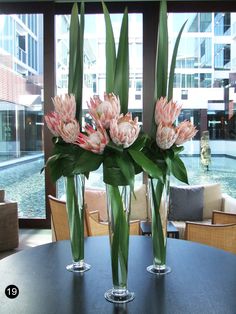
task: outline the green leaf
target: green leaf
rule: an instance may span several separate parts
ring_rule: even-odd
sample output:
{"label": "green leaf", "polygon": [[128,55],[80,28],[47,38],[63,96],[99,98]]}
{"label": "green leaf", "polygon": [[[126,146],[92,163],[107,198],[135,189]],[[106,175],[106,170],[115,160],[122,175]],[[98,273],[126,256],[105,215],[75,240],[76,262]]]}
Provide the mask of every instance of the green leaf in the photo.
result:
{"label": "green leaf", "polygon": [[123,152],[123,148],[120,144],[120,146],[115,144],[115,143],[111,141],[106,145],[105,150],[105,154],[109,154],[110,152],[117,153],[121,153]]}
{"label": "green leaf", "polygon": [[177,155],[184,150],[184,146],[178,146],[174,145],[171,147],[171,150],[173,150],[174,154],[175,157]]}
{"label": "green leaf", "polygon": [[144,153],[140,151],[132,150],[128,150],[129,153],[135,162],[141,167],[142,167],[143,171],[147,172],[149,176],[155,178],[160,179],[163,183],[163,173],[161,168],[151,160],[147,157],[146,157]]}
{"label": "green leaf", "polygon": [[106,32],[106,92],[109,93],[114,92],[114,82],[116,63],[116,56],[115,41],[110,16],[107,8],[104,2],[102,2],[104,16],[105,20]]}
{"label": "green leaf", "polygon": [[146,143],[149,139],[148,135],[144,133],[139,132],[141,133],[140,134],[137,139],[128,149],[137,150],[141,150],[143,147],[144,149],[144,147]]}
{"label": "green leaf", "polygon": [[125,155],[115,155],[117,164],[129,185],[130,185],[131,189],[131,191],[134,191],[134,181],[135,171],[133,163],[129,156]]}
{"label": "green leaf", "polygon": [[80,198],[78,196],[76,189],[76,181],[74,176],[68,176],[66,179],[66,206],[67,210],[70,234],[71,244],[72,253],[74,261],[78,261],[84,259],[84,217],[82,207],[83,209],[84,204],[80,202]]}
{"label": "green leaf", "polygon": [[86,150],[82,150],[84,151],[79,155],[75,161],[74,166],[73,174],[83,173],[84,174],[88,172],[94,171],[98,169],[100,166],[103,160],[103,156]]}
{"label": "green leaf", "polygon": [[82,123],[82,99],[83,77],[83,53],[84,31],[84,3],[81,1],[80,20],[79,22],[77,2],[76,4],[75,2],[72,8],[70,26],[69,38],[70,42],[69,47],[69,65],[68,86],[68,93],[74,94],[76,101],[76,117],[80,124]]}
{"label": "green leaf", "polygon": [[159,181],[156,183],[156,187],[154,187],[154,183],[152,178],[151,181],[151,191],[153,200],[152,217],[152,228],[153,248],[153,252],[154,258],[156,261],[156,263],[163,264],[165,264],[166,254],[166,244],[164,238],[162,222],[161,223],[160,209],[161,199],[164,187],[164,184]]}
{"label": "green leaf", "polygon": [[61,160],[55,155],[54,155],[49,158],[48,159],[46,165],[49,169],[51,178],[53,183],[55,183],[62,175],[63,177],[63,173],[61,165]]}
{"label": "green leaf", "polygon": [[174,74],[176,62],[177,55],[179,44],[183,30],[187,22],[186,20],[185,22],[182,26],[177,37],[174,48],[173,52],[172,57],[171,65],[169,74],[168,91],[168,100],[171,100],[173,96],[173,90]]}
{"label": "green leaf", "polygon": [[167,95],[167,89],[168,67],[168,38],[167,15],[167,5],[166,0],[162,0],[160,3],[159,20],[158,30],[157,43],[156,59],[155,78],[156,78],[155,85],[155,89],[154,96],[155,100],[159,99],[162,95],[163,97]]}
{"label": "green leaf", "polygon": [[112,218],[113,216],[112,225],[113,235],[111,238],[111,249],[112,267],[113,283],[117,286],[126,284],[127,280],[128,253],[129,239],[129,226],[128,222],[126,218],[126,211],[124,210],[124,206],[120,192],[118,187],[113,186],[108,184],[108,189],[109,201],[111,205],[112,211]]}
{"label": "green leaf", "polygon": [[185,166],[183,162],[180,158],[179,156],[176,156],[172,159],[168,157],[166,158],[166,162],[171,173],[179,180],[187,184],[189,184],[188,181],[187,171]]}
{"label": "green leaf", "polygon": [[128,31],[128,11],[126,7],[125,10],[123,17],[120,33],[119,43],[117,56],[115,73],[114,82],[114,93],[119,96],[120,100],[121,110],[122,113],[126,114],[128,110],[128,103],[129,81],[129,54]]}

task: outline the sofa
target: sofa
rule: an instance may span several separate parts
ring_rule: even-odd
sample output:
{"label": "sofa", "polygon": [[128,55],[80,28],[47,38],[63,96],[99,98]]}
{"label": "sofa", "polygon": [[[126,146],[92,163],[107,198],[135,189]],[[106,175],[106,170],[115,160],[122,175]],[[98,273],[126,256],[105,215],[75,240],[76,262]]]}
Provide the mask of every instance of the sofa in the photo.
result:
{"label": "sofa", "polygon": [[17,204],[16,202],[12,202],[5,199],[5,192],[4,190],[0,190],[0,252],[3,251],[11,250],[18,247],[19,241],[19,234],[18,229],[19,231],[18,220],[18,213]]}
{"label": "sofa", "polygon": [[183,186],[171,187],[170,194],[169,215],[169,219],[179,231],[179,238],[185,239],[185,233],[186,221],[190,221],[199,222],[206,224],[212,223],[212,211],[220,211],[234,213],[236,214],[236,199],[226,194],[222,193],[221,186],[218,182],[213,184],[209,184],[194,186]]}
{"label": "sofa", "polygon": [[[236,199],[226,194],[222,193],[220,183],[214,183],[210,184],[191,186],[184,185],[182,186],[171,186],[170,190],[169,211],[168,218],[178,230],[180,239],[184,239],[185,235],[185,231],[186,221],[194,221],[207,224],[211,223],[213,209],[215,211],[221,211],[233,213],[236,213]],[[135,198],[133,195],[131,201],[131,211],[130,220],[151,220],[151,216],[147,197],[148,193],[146,184],[143,184],[135,189]],[[106,195],[105,190],[86,189],[85,194],[85,202],[89,211],[98,210],[100,214],[100,219],[107,222]]]}
{"label": "sofa", "polygon": [[[130,220],[149,220],[150,216],[148,208],[147,189],[145,184],[142,184],[135,189],[135,197],[132,193],[131,198],[131,209]],[[107,222],[108,219],[107,214],[106,191],[104,190],[90,189],[86,188],[85,193],[85,201],[88,212],[89,211],[99,210],[100,221]]]}

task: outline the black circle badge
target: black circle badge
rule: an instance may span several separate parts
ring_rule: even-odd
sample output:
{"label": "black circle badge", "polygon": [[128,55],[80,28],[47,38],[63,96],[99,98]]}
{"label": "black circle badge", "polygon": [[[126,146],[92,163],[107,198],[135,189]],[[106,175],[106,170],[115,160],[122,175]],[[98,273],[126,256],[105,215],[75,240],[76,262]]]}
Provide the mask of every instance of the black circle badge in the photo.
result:
{"label": "black circle badge", "polygon": [[19,290],[17,286],[13,285],[10,285],[6,287],[5,292],[6,296],[11,299],[12,299],[16,298],[19,294]]}

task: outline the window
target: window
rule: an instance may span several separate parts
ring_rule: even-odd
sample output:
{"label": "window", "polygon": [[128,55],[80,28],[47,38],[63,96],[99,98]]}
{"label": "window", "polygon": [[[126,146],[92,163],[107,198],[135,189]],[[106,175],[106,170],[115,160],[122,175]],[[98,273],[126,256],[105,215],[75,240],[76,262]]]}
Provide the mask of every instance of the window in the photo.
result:
{"label": "window", "polygon": [[[19,176],[25,180],[28,191],[34,186],[34,195],[38,198],[36,202],[40,210],[28,202],[31,219],[37,211],[38,217],[45,217],[44,202],[45,204],[44,174],[39,174],[43,164],[43,139],[45,139],[45,152],[47,157],[52,146],[51,136],[43,132],[43,106],[50,111],[50,99],[43,99],[54,95],[53,77],[54,51],[56,55],[56,83],[57,93],[67,92],[68,76],[68,32],[71,1],[62,3],[52,2],[48,11],[47,1],[37,2],[37,10],[30,2],[13,4],[1,3],[0,26],[0,136],[0,184],[4,189],[5,183],[4,177],[13,177],[11,188],[17,190],[14,184],[16,177],[13,169],[5,176],[2,171],[4,163],[8,160],[18,161],[22,158],[36,158],[35,164],[27,163],[27,171]],[[230,12],[232,1],[212,1],[192,2],[184,7],[185,13],[171,13],[181,11],[180,1],[176,0],[168,2],[169,16],[169,50],[171,54],[178,31],[186,19],[187,21],[178,52],[174,81],[174,99],[183,104],[183,114],[181,119],[190,118],[199,128],[198,138],[204,128],[209,130],[211,140],[220,141],[220,152],[235,156],[236,129],[235,118],[236,105],[234,80],[229,78],[236,73],[235,39],[236,29],[235,12]],[[150,123],[151,112],[147,108],[153,100],[153,57],[155,49],[155,27],[158,23],[154,18],[158,11],[159,2],[132,2],[127,2],[130,20],[130,93],[130,111],[139,117],[145,127]],[[90,2],[86,8],[86,38],[84,62],[84,105],[86,109],[86,101],[91,94],[102,94],[105,89],[105,60],[104,39],[100,35],[105,31],[95,19],[102,11],[98,3]],[[14,79],[23,80],[28,99],[20,98],[19,86],[13,82],[13,92],[17,92],[17,99],[11,99],[7,93],[6,82],[12,82],[6,74],[10,69]],[[119,34],[120,19],[125,3],[116,3],[110,2],[109,6],[112,12],[113,20],[115,24],[115,35]],[[46,172],[46,191],[55,191]],[[53,50],[54,38],[47,33],[52,34],[54,26],[56,30],[56,50]],[[47,62],[45,77],[46,87],[43,83],[43,61]],[[45,61],[42,50],[42,39],[46,40]],[[194,149],[187,152],[198,153],[198,142],[194,142]],[[46,20],[47,34],[43,34],[43,27]],[[39,180],[39,185],[35,186],[34,174]],[[26,38],[21,38],[18,45],[17,34]],[[54,14],[61,14],[57,16],[53,26]],[[221,13],[223,5],[226,12]],[[42,14],[36,14],[38,8]],[[32,224],[37,225],[36,218]],[[99,22],[104,23],[101,16]],[[92,182],[96,187],[96,179]],[[20,217],[25,216],[20,211]],[[43,18],[44,13],[48,18]],[[52,28],[47,27],[51,24]]]}
{"label": "window", "polygon": [[215,70],[230,70],[230,62],[231,48],[230,44],[215,44],[214,49],[214,58],[215,64],[214,66]]}
{"label": "window", "polygon": [[[39,174],[44,164],[43,141],[43,101],[42,97],[43,86],[42,57],[43,46],[42,37],[36,36],[32,37],[32,31],[35,30],[35,22],[40,23],[36,26],[42,33],[43,21],[42,15],[37,15],[24,14],[20,15],[0,15],[1,21],[4,21],[4,27],[0,29],[1,46],[0,71],[1,84],[5,87],[0,89],[0,188],[5,189],[7,199],[18,201],[18,214],[19,218],[45,218],[45,191],[44,174]],[[24,32],[18,32],[17,30],[22,29],[22,23],[24,23]],[[9,45],[9,38],[12,42],[12,46]],[[17,58],[14,58],[15,51]],[[26,21],[30,22],[26,25]],[[37,56],[41,56],[40,60]]]}

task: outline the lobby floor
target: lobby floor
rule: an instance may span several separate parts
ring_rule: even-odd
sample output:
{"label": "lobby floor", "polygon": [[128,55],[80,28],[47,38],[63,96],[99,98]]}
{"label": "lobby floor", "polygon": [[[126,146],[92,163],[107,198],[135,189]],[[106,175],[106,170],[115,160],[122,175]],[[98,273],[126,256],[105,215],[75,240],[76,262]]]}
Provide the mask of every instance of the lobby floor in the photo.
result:
{"label": "lobby floor", "polygon": [[19,232],[19,245],[17,249],[12,250],[8,251],[0,252],[0,259],[4,258],[12,254],[14,254],[22,250],[26,249],[51,242],[52,242],[52,240],[51,229],[20,229]]}

